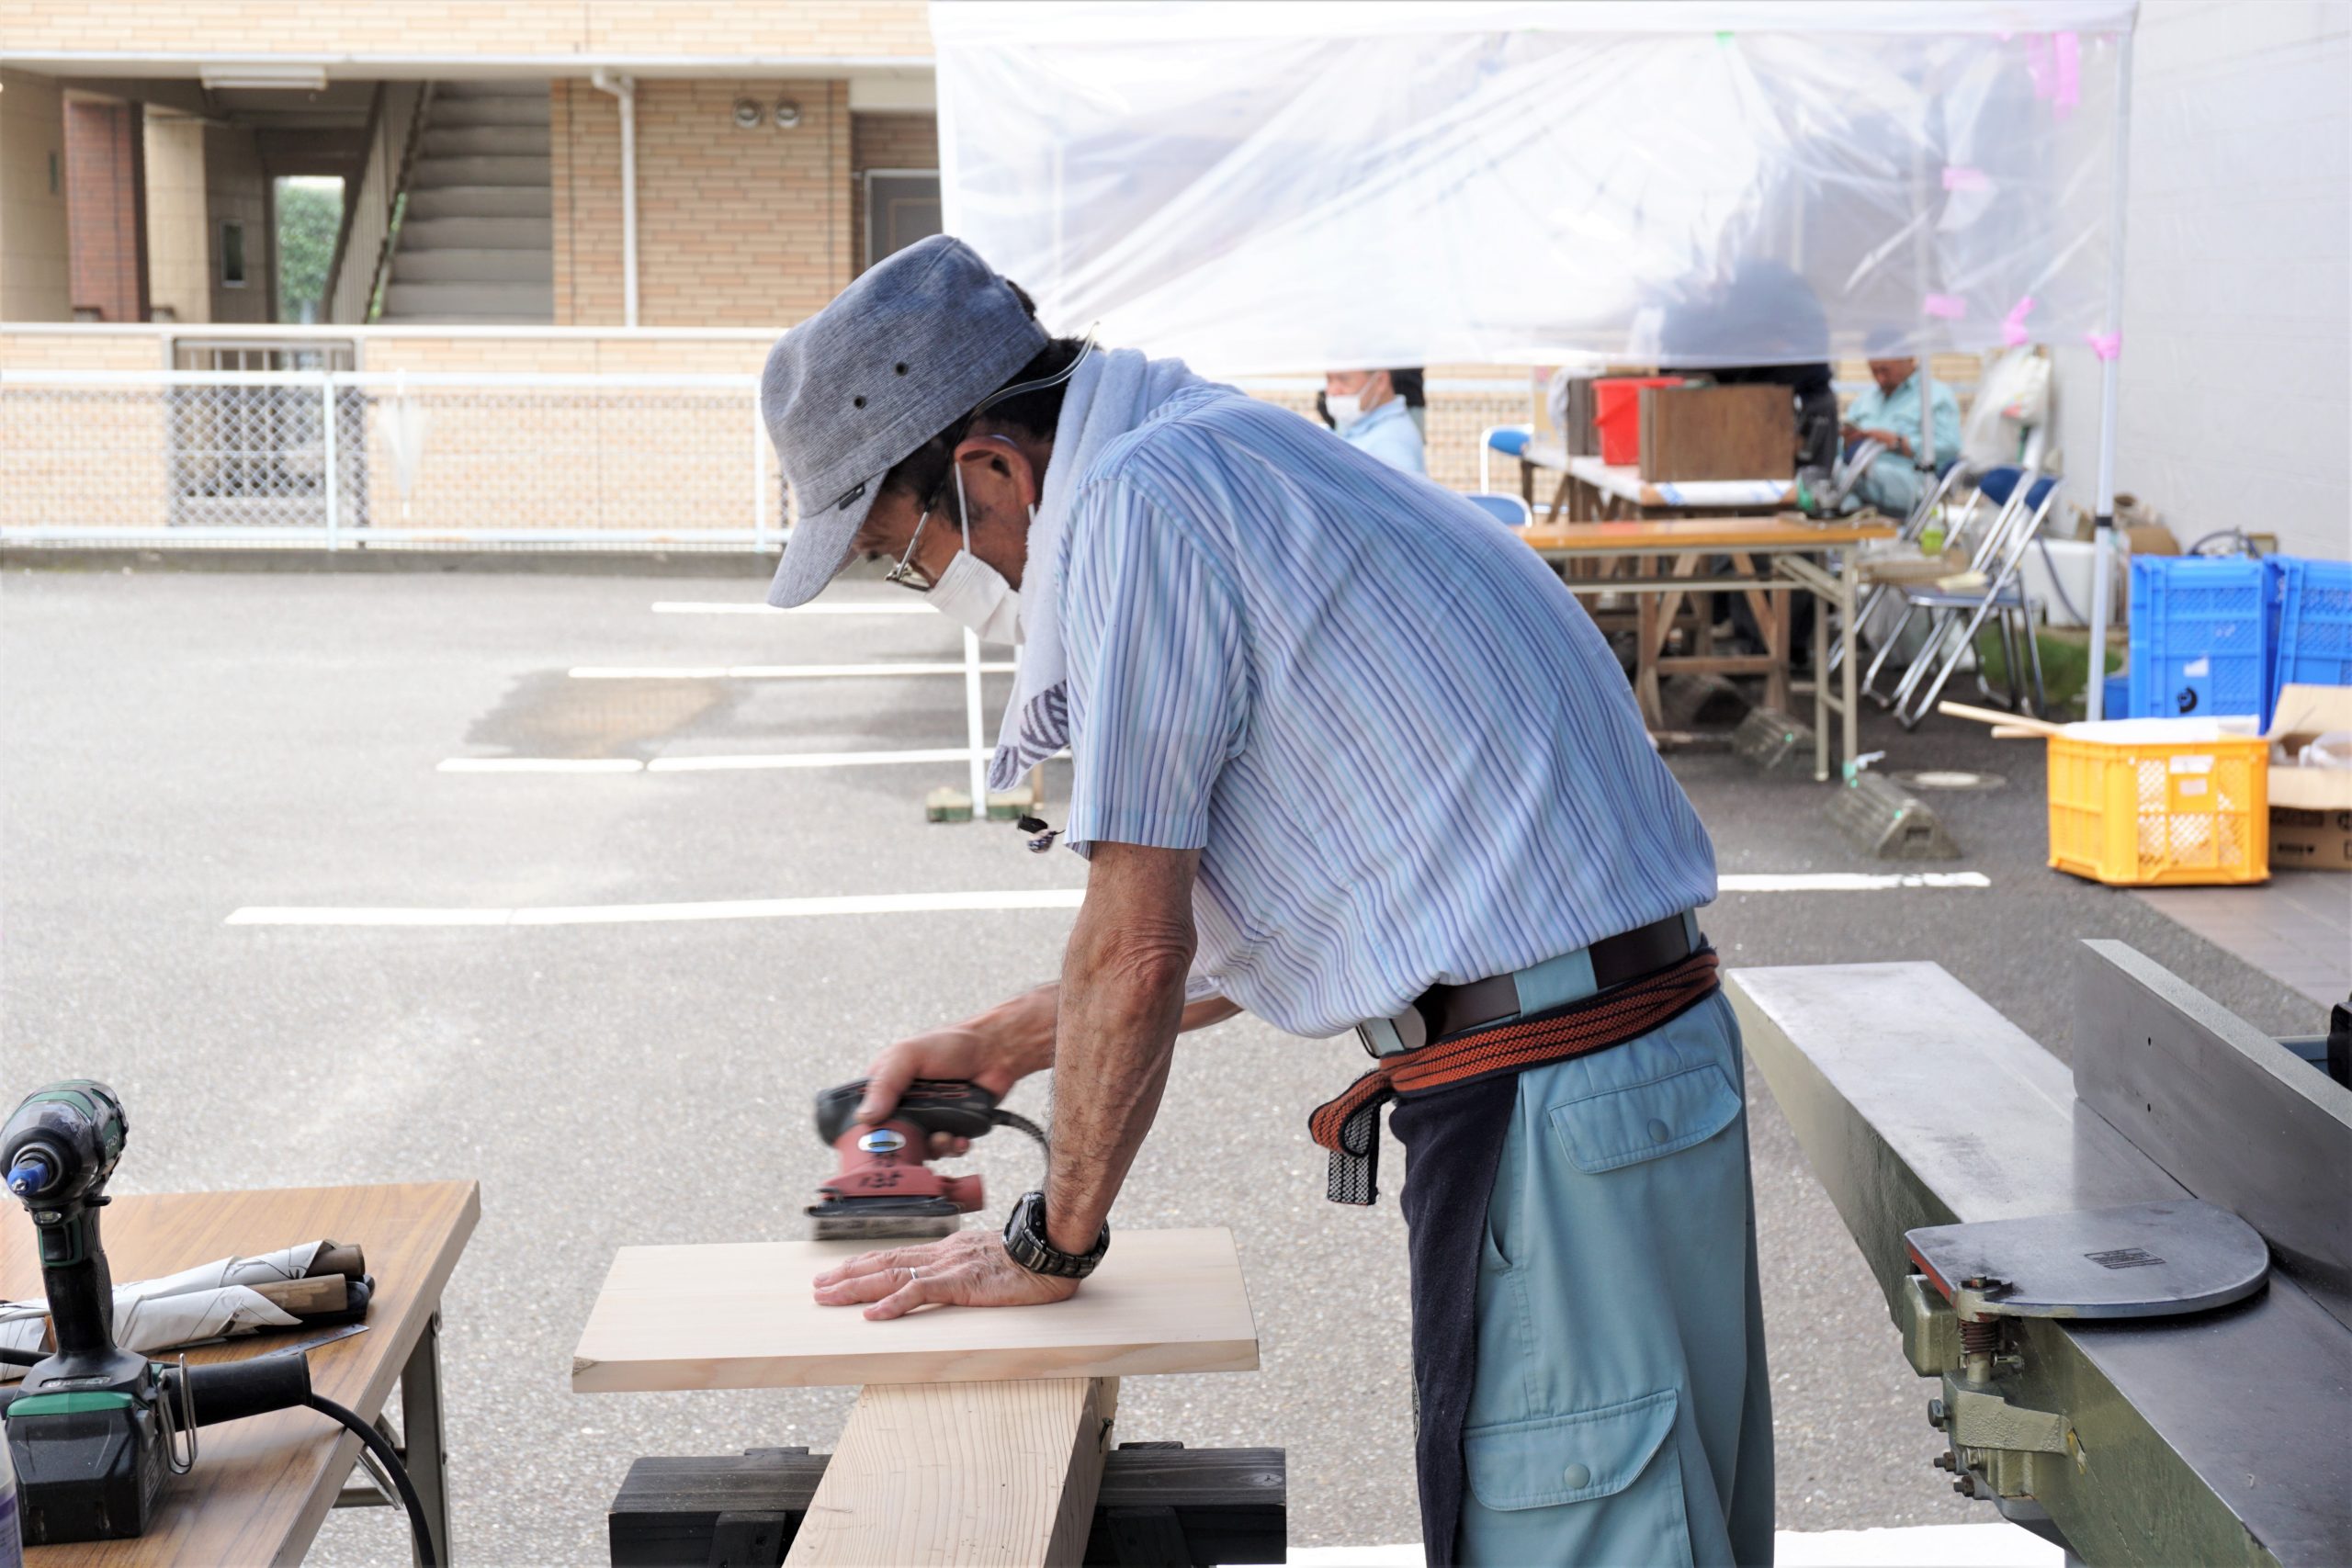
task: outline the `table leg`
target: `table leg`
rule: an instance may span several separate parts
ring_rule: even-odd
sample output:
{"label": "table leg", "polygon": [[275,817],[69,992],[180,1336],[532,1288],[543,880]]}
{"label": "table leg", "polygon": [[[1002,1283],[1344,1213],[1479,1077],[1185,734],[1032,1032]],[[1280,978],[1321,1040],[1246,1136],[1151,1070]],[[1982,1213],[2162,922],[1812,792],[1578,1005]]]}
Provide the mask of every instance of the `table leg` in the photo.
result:
{"label": "table leg", "polygon": [[1792,664],[1793,657],[1793,593],[1784,589],[1766,594],[1773,611],[1770,619],[1774,664],[1768,677],[1768,705],[1777,712],[1788,712]]}
{"label": "table leg", "polygon": [[1813,624],[1814,726],[1815,737],[1815,782],[1826,782],[1829,775],[1828,626],[1832,606],[1815,591],[1813,595],[1815,604]]}
{"label": "table leg", "polygon": [[1859,754],[1858,687],[1859,643],[1858,639],[1856,572],[1851,558],[1847,561],[1847,570],[1838,574],[1841,624],[1846,629],[1848,656],[1841,663],[1841,694],[1842,697],[1841,735],[1844,748],[1841,761],[1849,766]]}
{"label": "table leg", "polygon": [[451,1562],[446,1447],[438,1355],[440,1315],[437,1310],[430,1315],[401,1372],[402,1427],[406,1470],[421,1501],[434,1539],[435,1561],[445,1565]]}

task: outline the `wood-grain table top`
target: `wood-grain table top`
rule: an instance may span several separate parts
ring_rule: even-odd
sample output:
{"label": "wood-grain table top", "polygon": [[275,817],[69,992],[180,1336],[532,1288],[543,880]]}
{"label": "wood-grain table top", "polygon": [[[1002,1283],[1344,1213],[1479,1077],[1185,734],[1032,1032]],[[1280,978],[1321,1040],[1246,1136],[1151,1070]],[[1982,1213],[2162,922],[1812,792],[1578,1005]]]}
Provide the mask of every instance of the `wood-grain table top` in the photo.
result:
{"label": "wood-grain table top", "polygon": [[1526,544],[1542,554],[1724,552],[1802,551],[1839,547],[1896,536],[1896,525],[1883,518],[1821,522],[1775,516],[1736,516],[1712,519],[1639,520],[1521,526],[1511,530]]}
{"label": "wood-grain table top", "polygon": [[[153,1278],[226,1256],[250,1255],[321,1238],[361,1245],[375,1288],[362,1333],[311,1350],[312,1388],[370,1420],[379,1413],[434,1310],[480,1212],[478,1185],[470,1180],[415,1184],[119,1196],[102,1212],[101,1236],[117,1282]],[[192,1474],[168,1478],[149,1533],[136,1540],[28,1548],[28,1568],[82,1568],[85,1565],[292,1563],[300,1561],[351,1469],[358,1440],[316,1411],[296,1409],[200,1429],[200,1452]],[[41,1296],[32,1226],[12,1202],[0,1219],[0,1300]],[[300,1337],[297,1330],[188,1352],[190,1365],[266,1354]]]}

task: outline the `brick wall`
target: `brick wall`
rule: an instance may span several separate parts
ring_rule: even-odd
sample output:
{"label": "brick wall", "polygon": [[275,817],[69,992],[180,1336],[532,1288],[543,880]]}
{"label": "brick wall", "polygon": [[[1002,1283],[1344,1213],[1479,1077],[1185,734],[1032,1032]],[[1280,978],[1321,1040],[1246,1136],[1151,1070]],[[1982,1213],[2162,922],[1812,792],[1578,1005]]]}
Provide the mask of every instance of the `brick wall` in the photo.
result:
{"label": "brick wall", "polygon": [[874,260],[867,253],[864,175],[868,169],[938,169],[939,161],[936,115],[929,113],[875,113],[853,114],[851,159],[852,194],[850,222],[857,269],[862,272]]}
{"label": "brick wall", "polygon": [[68,213],[64,191],[62,93],[53,79],[0,70],[0,321],[64,321],[71,316]]}
{"label": "brick wall", "polygon": [[[783,326],[814,312],[843,287],[851,276],[850,176],[851,123],[843,81],[639,80],[637,94],[639,323],[645,326]],[[618,111],[613,97],[583,83],[559,81],[551,88],[551,173],[555,238],[555,323],[609,326],[623,320]],[[730,116],[741,97],[759,103],[763,112],[754,130],[739,130]],[[785,98],[799,105],[802,120],[792,130],[779,129],[769,111]]]}
{"label": "brick wall", "polygon": [[146,319],[146,288],[141,113],[138,106],[95,98],[69,97],[64,109],[64,162],[74,310],[109,322],[139,322]]}
{"label": "brick wall", "polygon": [[0,0],[0,36],[20,50],[77,50],[133,46],[156,53],[192,51],[264,60],[277,54],[413,54],[424,39],[437,55],[716,54],[774,57],[854,57],[926,60],[933,54],[924,0],[840,0],[784,4],[771,0]]}

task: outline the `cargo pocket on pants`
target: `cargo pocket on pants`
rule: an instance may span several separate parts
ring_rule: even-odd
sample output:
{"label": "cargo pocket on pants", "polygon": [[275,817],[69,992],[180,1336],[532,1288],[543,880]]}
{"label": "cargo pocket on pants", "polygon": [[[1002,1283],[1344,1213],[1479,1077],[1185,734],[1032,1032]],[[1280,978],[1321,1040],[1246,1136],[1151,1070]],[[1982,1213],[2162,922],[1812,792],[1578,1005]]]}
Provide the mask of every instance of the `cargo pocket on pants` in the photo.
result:
{"label": "cargo pocket on pants", "polygon": [[[1678,1393],[1672,1388],[1625,1403],[1566,1415],[1471,1428],[1463,1435],[1470,1492],[1486,1510],[1521,1516],[1511,1522],[1541,1533],[1546,1561],[1656,1564],[1690,1568],[1691,1556],[1679,1455],[1670,1440],[1679,1405]],[[1532,1510],[1550,1510],[1556,1517],[1529,1517]]]}

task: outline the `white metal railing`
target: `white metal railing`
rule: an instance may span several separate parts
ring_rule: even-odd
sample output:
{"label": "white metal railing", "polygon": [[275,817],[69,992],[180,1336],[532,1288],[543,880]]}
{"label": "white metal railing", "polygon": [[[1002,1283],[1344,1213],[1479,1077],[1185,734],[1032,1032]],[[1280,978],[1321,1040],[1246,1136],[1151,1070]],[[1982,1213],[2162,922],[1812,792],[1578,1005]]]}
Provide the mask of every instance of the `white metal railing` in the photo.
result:
{"label": "white metal railing", "polygon": [[[0,541],[10,544],[584,547],[775,549],[789,524],[789,500],[757,413],[755,364],[773,330],[418,325],[88,324],[0,322]],[[1524,417],[1526,390],[1507,378],[1431,381],[1428,446],[1432,478],[1460,490],[1473,486],[1478,433],[1502,417]],[[742,367],[741,370],[612,372],[453,369],[471,357],[495,364],[606,360],[627,364]],[[1251,394],[1305,412],[1320,380],[1297,377],[1243,379]],[[80,368],[124,362],[127,341],[153,340],[160,369]],[[375,361],[434,366],[404,371]]]}
{"label": "white metal railing", "polygon": [[786,494],[757,412],[755,377],[738,374],[602,374],[367,371],[85,370],[23,368],[0,378],[0,543],[239,543],[356,547],[444,544],[775,549],[788,523]]}
{"label": "white metal railing", "polygon": [[368,321],[389,253],[401,182],[421,111],[430,93],[431,83],[392,81],[383,84],[380,110],[375,117],[366,163],[357,185],[346,192],[349,210],[327,293],[325,321],[334,323],[359,323]]}

